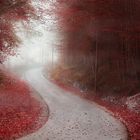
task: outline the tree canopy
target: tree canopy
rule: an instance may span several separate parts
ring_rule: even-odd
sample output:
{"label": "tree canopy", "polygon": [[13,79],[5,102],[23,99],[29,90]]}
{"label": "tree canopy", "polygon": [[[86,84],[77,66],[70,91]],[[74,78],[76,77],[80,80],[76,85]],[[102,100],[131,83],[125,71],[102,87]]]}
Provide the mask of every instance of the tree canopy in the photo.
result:
{"label": "tree canopy", "polygon": [[15,53],[15,48],[17,48],[18,44],[20,41],[18,37],[16,36],[15,31],[15,22],[20,21],[29,21],[30,18],[34,18],[35,16],[35,9],[34,9],[30,0],[0,0],[0,63],[1,63],[5,60],[8,55],[14,55]]}
{"label": "tree canopy", "polygon": [[59,5],[57,9],[57,13],[60,19],[59,21],[59,25],[64,35],[64,40],[61,46],[61,58],[62,64],[74,69],[74,74],[70,74],[69,79],[73,77],[74,81],[78,81],[82,85],[97,90],[95,91],[104,92],[119,93],[123,92],[127,90],[130,95],[139,92],[140,77],[140,32],[140,0],[58,0]]}

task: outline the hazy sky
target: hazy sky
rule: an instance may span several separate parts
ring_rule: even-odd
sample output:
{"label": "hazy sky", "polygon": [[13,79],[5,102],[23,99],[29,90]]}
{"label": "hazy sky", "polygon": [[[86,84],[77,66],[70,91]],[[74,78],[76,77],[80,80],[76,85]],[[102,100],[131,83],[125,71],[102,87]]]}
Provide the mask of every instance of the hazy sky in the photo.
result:
{"label": "hazy sky", "polygon": [[[9,60],[10,65],[24,65],[26,63],[27,65],[27,63],[31,65],[32,64],[38,63],[39,64],[44,64],[49,62],[52,61],[52,57],[54,60],[54,62],[57,58],[56,53],[56,49],[54,49],[55,44],[57,41],[57,34],[53,32],[49,32],[39,25],[35,27],[35,30],[37,31],[33,31],[29,33],[24,32],[24,30],[20,32],[18,32],[18,34],[22,40],[22,44],[20,46],[19,51],[18,49],[19,55],[16,57],[9,57],[8,62]],[[52,50],[53,52],[53,57],[52,54]]]}

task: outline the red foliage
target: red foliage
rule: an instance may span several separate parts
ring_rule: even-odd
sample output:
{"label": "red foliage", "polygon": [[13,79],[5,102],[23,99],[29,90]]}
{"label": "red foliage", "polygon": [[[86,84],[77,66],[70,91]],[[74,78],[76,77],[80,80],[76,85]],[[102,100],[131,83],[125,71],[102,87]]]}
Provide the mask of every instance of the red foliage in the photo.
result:
{"label": "red foliage", "polygon": [[138,140],[140,136],[140,113],[136,113],[135,111],[128,109],[125,105],[125,103],[121,105],[111,103],[110,101],[104,101],[100,98],[96,98],[98,99],[92,99],[101,105],[106,107],[106,108],[112,112],[113,112],[114,116],[120,119],[125,125],[126,126],[129,133],[128,134],[131,140]]}
{"label": "red foliage", "polygon": [[97,33],[100,30],[105,31],[118,32],[122,32],[127,34],[130,32],[135,34],[135,36],[137,31],[137,34],[140,30],[139,24],[140,16],[139,14],[140,10],[140,5],[139,0],[126,0],[120,1],[122,0],[117,1],[111,0],[104,0],[100,1],[96,0],[57,0],[59,5],[57,8],[59,9],[58,11],[58,15],[63,19],[61,23],[62,25],[63,23],[62,29],[66,28],[69,30],[74,29],[74,31],[77,31],[81,29],[81,25],[83,27],[90,26],[91,31],[95,32],[96,29]]}
{"label": "red foliage", "polygon": [[[7,140],[14,139],[23,136],[32,132],[33,132],[41,127],[46,121],[48,116],[48,112],[46,104],[38,97],[36,97],[35,92],[33,96],[32,94],[32,90],[23,82],[14,77],[9,75],[8,72],[3,72],[0,67],[0,139]],[[33,9],[32,1],[30,0],[0,0],[0,63],[3,63],[8,55],[15,55],[15,51],[18,46],[20,42],[19,38],[16,36],[15,29],[16,28],[15,23],[19,21],[25,21],[26,23],[31,19],[38,19],[38,17],[34,8]]]}
{"label": "red foliage", "polygon": [[15,49],[18,46],[19,40],[16,35],[15,32],[15,27],[14,23],[17,21],[21,21],[23,20],[27,21],[31,18],[33,18],[35,17],[35,13],[34,9],[31,5],[31,1],[29,0],[10,0],[0,0],[0,63],[2,63],[8,55],[14,55],[15,53],[14,47]]}
{"label": "red foliage", "polygon": [[5,73],[4,76],[4,80],[5,81],[1,82],[0,89],[0,139],[7,140],[18,138],[22,136],[24,136],[37,130],[45,124],[48,118],[48,109],[46,104],[39,98],[41,97],[36,96],[35,92],[30,89],[23,81],[17,80],[17,78],[14,78]]}
{"label": "red foliage", "polygon": [[[100,96],[93,94],[88,93],[90,92],[81,92],[79,89],[72,86],[68,85],[65,84],[60,81],[56,81],[55,79],[52,79],[53,82],[62,88],[64,88],[66,90],[71,91],[71,93],[73,93],[81,97],[90,101],[93,101],[101,105],[102,106],[106,107],[108,110],[112,112],[114,116],[121,120],[127,128],[128,132],[128,135],[131,140],[139,140],[140,136],[140,112],[138,113],[134,111],[136,110],[131,110],[126,106],[125,102],[122,102],[122,104],[119,103],[119,99],[121,99],[121,96],[118,97],[118,102],[117,100],[114,104],[111,100],[106,100],[106,101]],[[126,100],[126,99],[127,98],[123,99]],[[140,106],[140,103],[139,104]]]}
{"label": "red foliage", "polygon": [[[83,84],[85,88],[89,87],[88,91],[95,91],[90,94],[88,92],[87,94],[79,93],[80,96],[87,95],[83,97],[90,100],[94,100],[102,105],[106,106],[110,110],[116,115],[121,117],[126,125],[132,139],[136,140],[140,139],[140,114],[125,108],[125,104],[117,103],[117,98],[115,104],[109,100],[103,101],[101,97],[109,96],[118,97],[119,101],[124,97],[126,98],[132,95],[134,95],[140,92],[140,35],[140,0],[57,0],[58,4],[56,11],[59,18],[59,26],[62,32],[65,36],[62,42],[61,58],[61,62],[60,66],[70,68],[60,72],[61,77],[57,79],[59,79],[65,84],[69,84],[73,85],[75,81],[78,82],[78,85]],[[99,98],[95,99],[95,94],[99,96]]]}
{"label": "red foliage", "polygon": [[89,71],[87,75],[90,75],[92,84],[91,87],[100,92],[107,92],[109,91],[113,93],[123,93],[127,88],[126,94],[133,95],[140,91],[140,77],[139,79],[140,73],[140,35],[140,0],[79,0],[58,0],[58,5],[56,10],[59,18],[60,16],[59,25],[65,36],[62,42],[61,60],[64,65],[66,65],[85,70],[85,73]]}

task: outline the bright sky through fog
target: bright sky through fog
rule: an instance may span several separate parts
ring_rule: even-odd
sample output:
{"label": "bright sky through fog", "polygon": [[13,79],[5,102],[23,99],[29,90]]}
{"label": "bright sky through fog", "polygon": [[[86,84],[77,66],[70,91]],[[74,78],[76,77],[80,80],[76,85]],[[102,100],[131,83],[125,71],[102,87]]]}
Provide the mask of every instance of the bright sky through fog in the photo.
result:
{"label": "bright sky through fog", "polygon": [[[56,61],[58,57],[56,51],[56,50],[54,47],[57,42],[58,38],[59,38],[57,32],[47,31],[47,27],[52,26],[50,22],[46,20],[45,22],[48,22],[46,26],[41,25],[41,22],[39,25],[39,22],[33,23],[33,31],[29,32],[26,32],[23,27],[20,23],[17,23],[17,35],[21,38],[22,42],[18,50],[19,54],[16,58],[16,56],[12,57],[9,57],[8,61],[4,63],[10,67],[14,67],[22,65],[22,66],[24,65],[28,66],[29,65],[43,65],[52,62],[52,58],[54,62],[55,61]],[[52,53],[53,51],[53,55]]]}
{"label": "bright sky through fog", "polygon": [[43,27],[39,26],[37,26],[36,29],[37,30],[36,32],[34,31],[31,33],[27,33],[23,31],[24,32],[19,32],[18,34],[22,40],[22,45],[21,43],[18,53],[19,51],[19,55],[16,57],[9,57],[10,65],[22,65],[27,64],[27,63],[31,65],[34,64],[44,64],[49,62],[52,61],[52,50],[53,52],[53,61],[56,61],[57,57],[55,52],[56,52],[54,48],[56,39],[57,39],[57,35],[56,34],[52,32],[48,32],[43,29]]}

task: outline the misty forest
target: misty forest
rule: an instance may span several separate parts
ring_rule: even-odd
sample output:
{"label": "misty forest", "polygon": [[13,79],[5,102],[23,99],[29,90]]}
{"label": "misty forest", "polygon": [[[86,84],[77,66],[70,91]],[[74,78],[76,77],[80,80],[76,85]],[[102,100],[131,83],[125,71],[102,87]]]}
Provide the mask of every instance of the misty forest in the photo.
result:
{"label": "misty forest", "polygon": [[0,140],[94,140],[140,140],[140,0],[39,0],[0,0]]}

